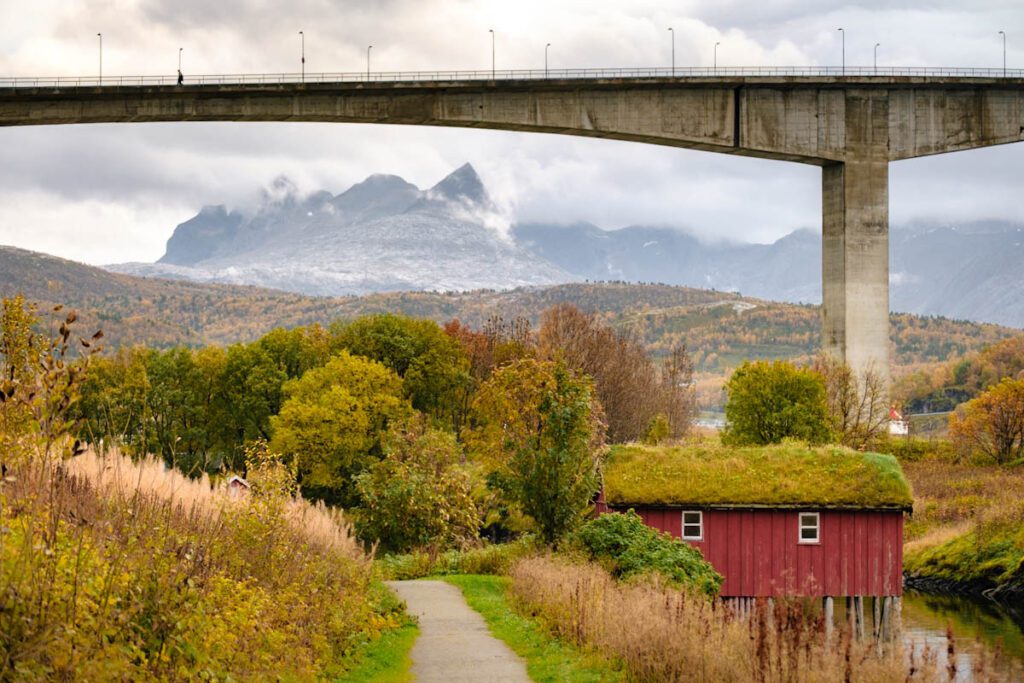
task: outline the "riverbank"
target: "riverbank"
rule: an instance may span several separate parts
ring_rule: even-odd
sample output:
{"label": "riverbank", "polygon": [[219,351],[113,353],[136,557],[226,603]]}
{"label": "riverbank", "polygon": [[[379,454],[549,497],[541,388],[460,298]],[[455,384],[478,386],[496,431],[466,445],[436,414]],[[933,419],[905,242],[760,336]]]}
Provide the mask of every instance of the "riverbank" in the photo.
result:
{"label": "riverbank", "polygon": [[915,496],[914,513],[907,524],[904,562],[905,584],[910,589],[931,593],[970,595],[992,600],[1017,611],[1024,597],[1024,470],[993,466],[982,466],[926,460],[921,462],[903,463],[904,471],[912,483]]}

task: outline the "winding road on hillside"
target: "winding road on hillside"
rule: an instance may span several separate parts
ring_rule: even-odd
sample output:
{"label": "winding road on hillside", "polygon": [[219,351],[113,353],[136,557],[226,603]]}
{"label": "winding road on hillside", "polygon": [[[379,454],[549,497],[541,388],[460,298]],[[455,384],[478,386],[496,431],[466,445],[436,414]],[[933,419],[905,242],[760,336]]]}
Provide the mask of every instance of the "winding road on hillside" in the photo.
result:
{"label": "winding road on hillside", "polygon": [[417,581],[387,581],[388,586],[407,603],[407,612],[419,619],[420,634],[411,651],[412,673],[417,681],[424,682],[452,683],[476,681],[528,683],[530,679],[524,662],[503,643],[491,635],[483,618],[468,606],[459,589],[441,581]]}

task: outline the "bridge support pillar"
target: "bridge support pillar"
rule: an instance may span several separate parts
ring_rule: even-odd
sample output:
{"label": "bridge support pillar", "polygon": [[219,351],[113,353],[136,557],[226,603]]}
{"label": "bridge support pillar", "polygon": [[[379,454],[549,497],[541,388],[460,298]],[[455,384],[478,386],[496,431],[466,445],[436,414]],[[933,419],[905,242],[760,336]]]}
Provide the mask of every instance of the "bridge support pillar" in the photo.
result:
{"label": "bridge support pillar", "polygon": [[846,103],[847,161],[823,166],[822,315],[822,347],[828,353],[848,363],[860,378],[869,369],[878,374],[887,388],[889,381],[889,258],[888,233],[888,98],[885,92],[847,91]]}

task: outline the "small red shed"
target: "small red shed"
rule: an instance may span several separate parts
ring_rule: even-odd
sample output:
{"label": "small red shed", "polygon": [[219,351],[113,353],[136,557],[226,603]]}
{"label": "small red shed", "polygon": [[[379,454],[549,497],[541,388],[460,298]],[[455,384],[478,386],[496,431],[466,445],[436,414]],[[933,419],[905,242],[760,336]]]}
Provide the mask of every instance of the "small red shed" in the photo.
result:
{"label": "small red shed", "polygon": [[838,447],[813,448],[789,443],[777,446],[733,449],[719,446],[673,447],[620,446],[613,449],[604,473],[604,487],[597,512],[635,510],[649,526],[671,533],[698,548],[724,579],[719,595],[725,599],[787,596],[896,598],[902,594],[902,542],[904,514],[912,508],[911,490],[895,458]]}

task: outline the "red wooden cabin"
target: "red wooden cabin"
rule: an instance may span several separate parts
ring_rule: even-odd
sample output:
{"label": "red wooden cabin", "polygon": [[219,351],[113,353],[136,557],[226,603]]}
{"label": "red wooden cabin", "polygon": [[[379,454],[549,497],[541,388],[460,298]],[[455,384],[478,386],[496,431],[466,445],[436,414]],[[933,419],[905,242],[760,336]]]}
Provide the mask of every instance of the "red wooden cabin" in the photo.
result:
{"label": "red wooden cabin", "polygon": [[724,578],[720,593],[724,599],[789,596],[894,598],[902,595],[902,542],[904,513],[910,509],[911,493],[896,461],[889,456],[859,453],[838,447],[810,448],[787,444],[781,447],[726,449],[720,447],[670,448],[627,446],[614,448],[606,468],[604,485],[597,512],[635,510],[647,524],[694,545]]}
{"label": "red wooden cabin", "polygon": [[683,539],[701,550],[703,555],[724,578],[720,591],[720,597],[836,596],[900,596],[902,592],[902,552],[903,512],[890,510],[835,510],[807,508],[712,508],[683,504],[676,506],[614,505],[610,510],[633,508],[648,525]]}

